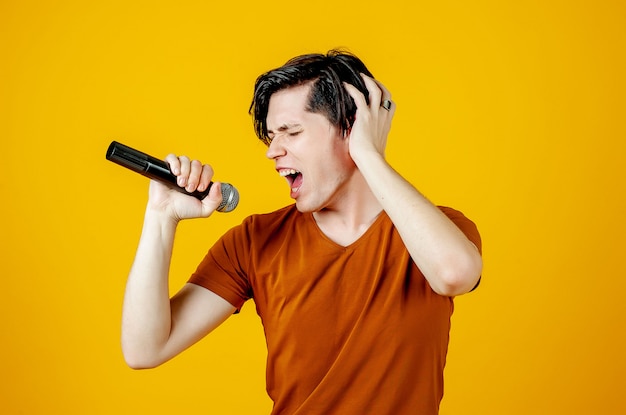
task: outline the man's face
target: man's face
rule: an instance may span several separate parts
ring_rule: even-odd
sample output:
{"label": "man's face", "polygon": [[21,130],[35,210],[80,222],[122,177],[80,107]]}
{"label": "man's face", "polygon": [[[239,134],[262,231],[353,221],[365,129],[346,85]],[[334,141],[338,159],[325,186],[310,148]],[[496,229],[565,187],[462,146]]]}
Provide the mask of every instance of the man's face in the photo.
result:
{"label": "man's face", "polygon": [[343,138],[339,129],[332,125],[324,115],[305,111],[311,84],[306,84],[275,92],[270,99],[267,118],[267,128],[271,142],[266,154],[268,158],[274,159],[277,172],[286,178],[290,188],[290,196],[296,200],[296,205],[299,211],[315,212],[325,208],[336,209],[347,191],[347,185],[356,168],[348,152],[348,139]]}

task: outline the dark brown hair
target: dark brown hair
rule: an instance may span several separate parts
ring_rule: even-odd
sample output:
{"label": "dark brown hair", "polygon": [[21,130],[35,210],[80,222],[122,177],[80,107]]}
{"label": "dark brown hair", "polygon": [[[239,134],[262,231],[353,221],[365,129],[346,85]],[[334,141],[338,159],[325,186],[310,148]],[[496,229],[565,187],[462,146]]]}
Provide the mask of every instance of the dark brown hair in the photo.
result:
{"label": "dark brown hair", "polygon": [[270,98],[277,91],[311,82],[312,84],[306,111],[322,114],[345,135],[351,127],[356,113],[356,106],[352,98],[344,87],[343,82],[349,83],[361,91],[369,103],[367,90],[360,73],[373,77],[362,61],[351,53],[345,51],[334,49],[325,54],[306,54],[291,59],[280,67],[269,71],[259,76],[255,82],[254,95],[249,110],[253,118],[255,132],[259,139],[269,145],[269,140],[266,121]]}

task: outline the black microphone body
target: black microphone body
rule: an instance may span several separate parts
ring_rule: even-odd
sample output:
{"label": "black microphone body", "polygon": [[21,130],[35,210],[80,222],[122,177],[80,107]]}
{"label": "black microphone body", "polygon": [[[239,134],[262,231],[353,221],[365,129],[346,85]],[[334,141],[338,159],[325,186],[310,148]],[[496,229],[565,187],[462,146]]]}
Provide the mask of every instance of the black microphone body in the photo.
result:
{"label": "black microphone body", "polygon": [[[115,141],[109,145],[106,155],[106,159],[152,179],[161,182],[178,191],[184,194],[195,197],[200,200],[204,199],[208,194],[213,183],[211,182],[206,190],[202,191],[187,192],[183,187],[178,186],[177,181],[177,177],[171,172],[168,164],[164,161],[132,148]],[[222,183],[222,201],[216,210],[220,212],[230,212],[237,206],[239,199],[238,191],[231,185],[227,183]]]}

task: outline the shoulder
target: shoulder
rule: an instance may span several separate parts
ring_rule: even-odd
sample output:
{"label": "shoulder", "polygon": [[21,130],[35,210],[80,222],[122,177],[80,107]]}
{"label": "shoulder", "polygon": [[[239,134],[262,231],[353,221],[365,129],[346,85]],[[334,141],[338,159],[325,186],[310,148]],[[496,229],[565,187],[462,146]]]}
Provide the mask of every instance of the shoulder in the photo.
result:
{"label": "shoulder", "polygon": [[304,215],[298,212],[295,205],[290,205],[269,213],[254,214],[247,217],[243,220],[241,224],[236,226],[228,231],[224,236],[225,238],[242,236],[247,239],[253,239],[263,237],[263,235],[270,237],[278,231],[283,230],[288,227],[288,223],[296,221]]}
{"label": "shoulder", "polygon": [[225,262],[235,262],[239,264],[246,264],[249,258],[257,253],[262,251],[273,240],[280,240],[285,239],[277,237],[281,232],[294,227],[284,223],[293,219],[297,212],[294,205],[285,207],[271,213],[257,214],[251,215],[247,217],[238,225],[228,230],[210,249],[210,255]]}
{"label": "shoulder", "polygon": [[244,223],[249,223],[264,224],[273,223],[277,221],[281,221],[291,217],[295,216],[299,213],[296,208],[294,203],[279,209],[272,212],[266,213],[254,214],[247,217],[244,221]]}
{"label": "shoulder", "polygon": [[473,221],[466,216],[460,211],[450,207],[442,206],[438,206],[439,209],[464,233],[468,239],[470,239],[479,250],[482,251],[482,246],[480,234],[476,225]]}
{"label": "shoulder", "polygon": [[467,221],[471,220],[468,218],[460,211],[451,207],[443,206],[437,206],[437,208],[443,212],[446,216],[452,220],[469,220]]}
{"label": "shoulder", "polygon": [[241,226],[249,230],[266,231],[284,225],[285,222],[297,220],[302,214],[298,212],[294,204],[293,204],[269,213],[254,214],[245,218],[240,226]]}

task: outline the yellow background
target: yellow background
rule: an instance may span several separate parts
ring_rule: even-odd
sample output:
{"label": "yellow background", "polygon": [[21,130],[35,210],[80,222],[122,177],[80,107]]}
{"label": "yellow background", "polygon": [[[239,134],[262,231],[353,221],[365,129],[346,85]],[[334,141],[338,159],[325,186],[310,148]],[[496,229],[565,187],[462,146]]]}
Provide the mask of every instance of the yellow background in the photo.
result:
{"label": "yellow background", "polygon": [[264,146],[255,139],[247,111],[255,76],[295,55],[344,46],[363,58],[375,75],[388,86],[398,107],[387,150],[390,162],[434,202],[459,208],[477,223],[484,239],[485,274],[479,291],[457,299],[441,414],[626,414],[625,304],[626,278],[625,222],[626,8],[622,1],[487,1],[273,2],[33,1],[4,0],[0,2],[1,277],[0,326],[0,412],[8,414],[206,414],[268,414],[271,405],[264,391],[265,343],[252,302],[209,337],[164,366],[145,372],[126,368],[119,347],[119,324],[125,279],[139,238],[148,181],[105,160],[105,150],[112,139],[161,157],[170,152],[187,154],[213,164],[217,178],[234,183],[242,195],[236,211],[182,224],[177,237],[171,280],[172,292],[180,288],[214,240],[252,212],[266,212],[290,203],[287,187],[264,157]]}

